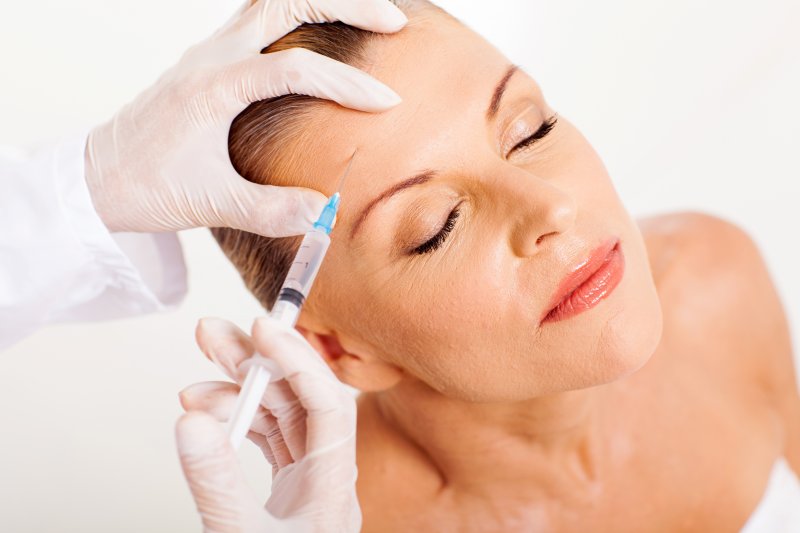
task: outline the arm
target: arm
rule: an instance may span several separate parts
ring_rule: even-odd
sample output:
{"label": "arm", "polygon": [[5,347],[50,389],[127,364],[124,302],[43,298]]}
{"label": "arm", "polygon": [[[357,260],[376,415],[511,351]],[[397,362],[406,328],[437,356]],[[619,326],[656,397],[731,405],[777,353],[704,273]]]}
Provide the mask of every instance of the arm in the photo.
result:
{"label": "arm", "polygon": [[721,309],[721,314],[710,316],[709,326],[733,342],[730,349],[744,356],[736,366],[736,375],[741,375],[748,383],[755,384],[760,397],[765,398],[769,409],[779,420],[782,427],[783,441],[782,453],[795,471],[800,473],[800,398],[796,376],[795,361],[787,318],[779,295],[763,257],[756,243],[744,230],[734,224],[709,215],[691,213],[684,216],[684,222],[691,231],[695,257],[701,257],[701,268],[708,272],[703,289],[715,303],[713,307]]}
{"label": "arm", "polygon": [[108,319],[161,310],[180,301],[186,292],[185,269],[178,240],[174,234],[147,234],[113,237],[95,211],[84,177],[85,135],[80,135],[32,155],[14,154],[9,150],[0,151],[0,246],[0,351],[44,325],[62,321]]}
{"label": "arm", "polygon": [[748,238],[741,243],[746,258],[744,262],[745,276],[752,288],[752,308],[756,310],[754,342],[759,344],[761,348],[758,363],[760,370],[761,385],[772,407],[782,423],[784,439],[783,446],[783,454],[796,473],[800,473],[800,395],[796,378],[795,358],[792,345],[788,321],[780,298],[764,261],[755,244]]}
{"label": "arm", "polygon": [[[265,1],[250,2],[220,30],[192,48],[149,89],[88,135],[31,159],[0,160],[0,221],[5,232],[0,238],[0,350],[47,323],[65,320],[93,320],[153,311],[180,300],[185,292],[185,273],[177,239],[168,233],[196,227],[231,227],[274,237],[297,235],[309,229],[327,199],[321,193],[305,189],[256,185],[240,177],[232,166],[226,149],[231,120],[252,102],[292,93],[330,99],[349,108],[372,112],[388,110],[400,102],[398,94],[358,69],[303,49],[261,55],[262,48],[301,24],[339,20],[364,29],[382,32],[398,32],[408,21],[400,10],[385,0],[354,2]],[[114,232],[165,232],[157,236],[141,237],[110,235]],[[146,290],[145,279],[161,287]],[[145,257],[135,269],[133,255]]]}
{"label": "arm", "polygon": [[720,221],[723,226],[719,231],[720,239],[728,243],[729,254],[737,269],[738,284],[731,288],[744,292],[738,300],[742,305],[736,315],[742,330],[750,333],[744,337],[749,352],[754,355],[752,366],[757,382],[773,411],[781,422],[784,437],[782,452],[796,473],[800,473],[800,398],[796,377],[795,361],[787,318],[779,295],[764,259],[753,239],[740,228]]}

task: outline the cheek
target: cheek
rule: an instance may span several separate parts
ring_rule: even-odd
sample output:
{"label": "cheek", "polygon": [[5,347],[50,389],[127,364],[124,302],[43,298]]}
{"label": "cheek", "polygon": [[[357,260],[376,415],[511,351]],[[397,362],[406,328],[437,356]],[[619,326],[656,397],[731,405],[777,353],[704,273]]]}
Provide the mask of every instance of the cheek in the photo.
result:
{"label": "cheek", "polygon": [[507,347],[494,345],[493,339],[506,337],[502,330],[509,325],[501,317],[507,305],[506,288],[498,280],[504,279],[493,270],[501,267],[500,258],[495,261],[485,254],[480,261],[468,261],[462,251],[453,249],[438,252],[427,259],[428,264],[416,269],[421,274],[401,273],[385,277],[375,272],[359,277],[369,281],[366,290],[351,291],[346,300],[360,303],[356,306],[340,307],[342,317],[349,316],[348,332],[361,343],[359,348],[377,355],[382,359],[398,366],[436,390],[448,395],[461,396],[478,387],[484,377],[497,375],[502,358],[497,355],[508,353]]}

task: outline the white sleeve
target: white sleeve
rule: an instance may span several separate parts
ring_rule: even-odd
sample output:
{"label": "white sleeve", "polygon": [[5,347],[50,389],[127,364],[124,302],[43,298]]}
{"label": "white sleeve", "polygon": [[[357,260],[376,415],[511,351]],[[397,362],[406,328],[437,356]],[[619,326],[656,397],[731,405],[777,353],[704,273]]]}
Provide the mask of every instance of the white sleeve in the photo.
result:
{"label": "white sleeve", "polygon": [[179,303],[186,292],[186,271],[179,240],[175,234],[111,234],[95,212],[84,176],[85,134],[30,156],[0,146],[0,351],[44,325],[54,322],[104,320],[163,310]]}

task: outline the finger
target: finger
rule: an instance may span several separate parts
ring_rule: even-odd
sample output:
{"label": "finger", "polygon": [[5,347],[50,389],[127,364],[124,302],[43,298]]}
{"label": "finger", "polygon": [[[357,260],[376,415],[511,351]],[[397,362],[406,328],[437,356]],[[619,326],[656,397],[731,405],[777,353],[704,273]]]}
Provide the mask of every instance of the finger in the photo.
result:
{"label": "finger", "polygon": [[286,326],[273,318],[266,316],[255,320],[253,325],[251,341],[260,354],[275,362],[286,377],[303,372],[324,375],[338,384],[338,380],[322,358],[300,334],[297,330]]}
{"label": "finger", "polygon": [[[197,410],[206,412],[221,423],[228,423],[235,407],[240,389],[238,385],[228,382],[204,382],[191,385],[180,392],[179,396],[182,407],[187,411]],[[260,406],[250,426],[250,432],[266,435],[276,428],[275,417],[268,417],[268,411]]]}
{"label": "finger", "polygon": [[281,469],[293,462],[293,458],[286,443],[282,432],[276,418],[268,412],[265,412],[265,420],[267,424],[271,429],[266,433],[265,437],[273,454],[274,464],[277,464],[278,469]]}
{"label": "finger", "polygon": [[[231,416],[236,402],[239,389],[237,385],[227,382],[205,382],[192,385],[183,390],[179,395],[182,406],[187,411],[204,412],[220,423],[226,424]],[[276,434],[282,431],[276,418],[261,406],[255,416],[248,434],[247,438],[259,447],[265,457],[275,469],[290,463],[294,460],[291,452],[283,439]]]}
{"label": "finger", "polygon": [[[260,407],[251,423],[250,434],[269,435],[280,455],[278,465],[282,466],[291,462],[300,460],[305,454],[306,440],[306,429],[305,410],[301,405],[289,384],[284,379],[270,384],[261,403],[272,406],[271,410]],[[204,382],[191,385],[179,393],[180,403],[186,411],[197,410],[206,412],[222,423],[227,423],[234,410],[240,389],[238,385],[228,382]],[[275,454],[270,443],[270,455],[275,459]]]}
{"label": "finger", "polygon": [[[260,407],[251,423],[250,432],[264,436],[271,435],[280,455],[280,465],[299,460],[305,455],[306,439],[306,429],[305,412],[288,383],[284,379],[270,384],[261,403],[273,406],[274,410],[267,411],[264,407]],[[191,385],[180,392],[179,396],[181,404],[186,411],[197,410],[206,412],[222,423],[227,423],[231,416],[235,407],[240,389],[238,385],[228,382],[204,382]],[[270,455],[275,459],[275,453],[270,444]],[[280,435],[279,439],[276,430]]]}
{"label": "finger", "polygon": [[268,54],[260,54],[232,65],[220,77],[216,89],[226,92],[217,100],[229,103],[228,113],[231,120],[245,107],[254,102],[288,94],[301,94],[333,101],[345,107],[368,112],[385,111],[399,104],[402,100],[392,89],[359,69],[302,48],[294,48]]}
{"label": "finger", "polygon": [[265,435],[253,431],[249,431],[247,437],[248,439],[261,449],[264,456],[266,458],[273,468],[273,477],[277,470],[277,463],[273,452]]}
{"label": "finger", "polygon": [[238,198],[233,202],[221,201],[219,213],[226,226],[271,238],[276,238],[300,235],[310,230],[325,206],[327,198],[319,192],[299,187],[283,187],[254,184],[238,177],[239,188],[233,192]]}
{"label": "finger", "polygon": [[[350,439],[355,431],[356,417],[355,399],[350,393],[336,378],[320,357],[296,332],[292,333],[279,323],[269,318],[263,318],[256,321],[253,328],[253,341],[262,355],[271,359],[281,368],[295,396],[307,414],[306,425],[306,452],[310,453]],[[271,411],[280,412],[282,398],[276,397],[268,391],[262,404]],[[270,403],[277,399],[277,404]]]}
{"label": "finger", "polygon": [[[356,426],[356,406],[355,397],[340,383],[335,383],[319,374],[299,373],[288,380],[299,401],[306,411],[305,425],[306,429],[306,456],[332,448],[350,440],[355,436]],[[264,405],[271,405],[265,400]]]}
{"label": "finger", "polygon": [[236,527],[252,519],[260,509],[244,478],[234,451],[222,426],[207,414],[198,412],[191,412],[182,416],[178,421],[176,427],[176,438],[181,464],[206,531],[234,531]]}
{"label": "finger", "polygon": [[237,376],[237,368],[239,364],[252,356],[255,352],[251,341],[248,335],[232,323],[223,319],[213,318],[203,318],[198,323],[195,334],[198,345],[206,356],[226,373],[230,378],[235,380]]}
{"label": "finger", "polygon": [[262,406],[269,405],[268,412],[276,419],[285,443],[294,461],[298,461],[304,457],[306,452],[307,424],[306,411],[298,399],[291,386],[284,378],[269,385],[262,400]]}
{"label": "finger", "polygon": [[383,33],[391,33],[399,31],[408,23],[408,19],[402,11],[388,0],[307,0],[303,1],[283,0],[259,0],[243,14],[237,30],[245,32],[254,39],[251,45],[260,49],[276,41],[304,23],[322,23],[339,21],[365,30]]}
{"label": "finger", "polygon": [[182,406],[186,411],[199,410],[207,412],[220,422],[227,422],[233,410],[240,388],[235,383],[214,381],[193,384],[183,389],[179,394],[179,399]]}

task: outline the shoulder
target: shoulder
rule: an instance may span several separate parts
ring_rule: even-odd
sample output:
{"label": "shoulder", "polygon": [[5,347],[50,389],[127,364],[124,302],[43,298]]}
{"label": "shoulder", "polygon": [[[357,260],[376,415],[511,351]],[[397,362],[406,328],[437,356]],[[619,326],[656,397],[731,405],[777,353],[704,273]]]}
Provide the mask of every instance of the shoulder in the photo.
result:
{"label": "shoulder", "polygon": [[744,229],[729,221],[712,215],[696,212],[678,212],[651,217],[638,221],[647,247],[653,273],[666,316],[682,326],[681,332],[689,334],[694,332],[705,338],[714,337],[719,343],[731,339],[738,347],[746,340],[762,342],[774,337],[778,330],[785,328],[788,332],[782,307],[765,263],[755,241]]}
{"label": "shoulder", "polygon": [[638,220],[638,224],[646,243],[656,281],[663,282],[669,277],[679,276],[683,282],[688,277],[708,284],[711,277],[722,285],[752,270],[763,270],[764,264],[757,246],[752,238],[744,229],[732,222],[716,216],[700,212],[687,211],[656,215]]}
{"label": "shoulder", "polygon": [[[745,385],[767,401],[784,422],[784,427],[800,441],[800,410],[789,327],[780,297],[774,284],[767,265],[754,238],[744,229],[732,222],[712,215],[696,212],[677,212],[640,219],[639,225],[645,240],[665,317],[665,332],[673,343],[684,351],[694,365],[706,363],[714,375]],[[788,455],[800,453],[799,448]]]}
{"label": "shoulder", "polygon": [[730,370],[740,369],[748,376],[755,376],[766,369],[769,354],[788,350],[788,327],[780,300],[758,246],[744,229],[725,219],[699,212],[678,212],[644,219],[640,223],[665,316],[665,332],[686,350],[709,357],[717,355],[725,360],[709,362],[730,364],[735,361],[740,364]]}
{"label": "shoulder", "polygon": [[649,217],[638,221],[650,258],[652,272],[662,298],[670,306],[665,310],[697,313],[691,320],[703,319],[719,327],[748,324],[747,330],[752,333],[773,326],[783,313],[767,267],[755,241],[743,228],[728,220],[700,212],[678,212]]}

